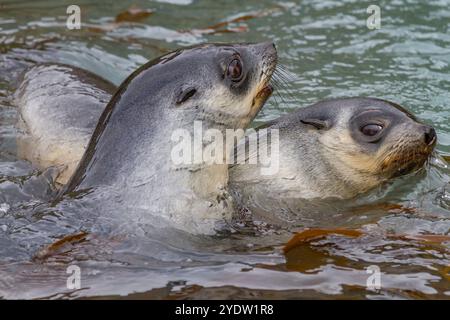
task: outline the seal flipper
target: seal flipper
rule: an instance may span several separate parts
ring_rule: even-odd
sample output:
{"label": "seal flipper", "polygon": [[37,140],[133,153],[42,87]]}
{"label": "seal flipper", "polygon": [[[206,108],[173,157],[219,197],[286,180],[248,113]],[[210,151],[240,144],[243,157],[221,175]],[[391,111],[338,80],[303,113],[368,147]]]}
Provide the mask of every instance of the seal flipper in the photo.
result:
{"label": "seal flipper", "polygon": [[82,156],[101,114],[116,88],[113,84],[91,73],[71,66],[58,64],[43,64],[32,67],[25,73],[15,98],[19,113],[17,147],[18,157],[29,161],[40,168],[47,168],[51,166],[64,166],[67,168],[57,177],[57,183],[65,184],[72,174]]}

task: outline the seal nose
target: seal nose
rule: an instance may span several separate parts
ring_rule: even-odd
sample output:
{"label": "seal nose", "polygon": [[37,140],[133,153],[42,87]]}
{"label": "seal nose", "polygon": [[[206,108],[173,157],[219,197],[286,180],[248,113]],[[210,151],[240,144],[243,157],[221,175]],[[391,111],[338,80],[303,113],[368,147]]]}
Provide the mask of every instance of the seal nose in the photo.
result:
{"label": "seal nose", "polygon": [[269,41],[267,42],[259,43],[254,45],[254,49],[256,52],[256,53],[261,55],[265,53],[270,53],[274,55],[277,53],[276,46],[273,41]]}
{"label": "seal nose", "polygon": [[274,42],[270,41],[266,41],[268,42],[264,42],[260,44],[260,46],[266,49],[276,50],[276,46]]}
{"label": "seal nose", "polygon": [[432,145],[436,140],[436,133],[434,128],[429,126],[425,126],[424,139],[425,143],[428,145]]}

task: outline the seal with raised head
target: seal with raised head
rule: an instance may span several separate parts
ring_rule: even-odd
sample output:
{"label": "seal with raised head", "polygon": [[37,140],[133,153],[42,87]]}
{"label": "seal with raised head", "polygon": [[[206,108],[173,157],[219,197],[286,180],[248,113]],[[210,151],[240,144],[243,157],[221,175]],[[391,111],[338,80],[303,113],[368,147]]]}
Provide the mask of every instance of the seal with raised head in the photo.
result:
{"label": "seal with raised head", "polygon": [[[278,130],[279,146],[276,150],[260,150],[260,152],[246,153],[246,163],[232,165],[230,169],[230,178],[233,190],[244,193],[249,192],[269,195],[273,198],[336,198],[347,199],[369,190],[392,178],[409,173],[422,167],[429,157],[436,143],[436,134],[433,128],[418,121],[414,115],[396,103],[380,99],[355,97],[328,100],[319,102],[308,107],[299,109],[270,122],[259,129],[259,135],[250,136],[242,140],[236,151],[242,154],[254,138],[259,141],[265,135],[270,135],[271,130]],[[277,157],[278,169],[273,174],[261,175],[262,162],[253,159],[262,153],[272,152],[271,157]],[[267,144],[260,143],[259,148],[267,148]]]}
{"label": "seal with raised head", "polygon": [[[174,131],[182,129],[192,134],[195,122],[200,121],[203,129],[216,129],[223,133],[227,129],[243,129],[250,123],[272,92],[269,81],[276,66],[277,56],[273,43],[224,45],[206,44],[174,51],[146,64],[130,75],[120,86],[109,102],[101,115],[78,167],[62,191],[62,195],[94,192],[98,190],[113,195],[114,201],[122,210],[133,211],[138,210],[172,221],[174,226],[196,233],[209,233],[217,221],[231,216],[234,204],[227,191],[228,177],[228,166],[226,162],[215,164],[201,163],[174,164],[171,158],[172,144],[171,137]],[[24,99],[27,89],[25,84],[19,93],[19,110],[30,110],[29,105],[37,102],[31,98]],[[216,140],[203,143],[215,144]],[[34,118],[38,122],[44,120]]]}

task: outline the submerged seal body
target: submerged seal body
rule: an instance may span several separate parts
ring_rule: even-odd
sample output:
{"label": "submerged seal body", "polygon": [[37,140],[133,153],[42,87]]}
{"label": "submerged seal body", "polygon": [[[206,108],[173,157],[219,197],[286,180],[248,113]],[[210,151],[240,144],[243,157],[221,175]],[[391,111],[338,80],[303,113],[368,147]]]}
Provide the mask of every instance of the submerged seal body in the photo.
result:
{"label": "submerged seal body", "polygon": [[[279,138],[279,148],[272,150],[272,156],[277,156],[279,168],[274,174],[262,175],[260,161],[248,161],[258,156],[256,153],[246,153],[248,163],[233,165],[230,169],[230,180],[233,184],[233,189],[243,192],[251,187],[252,192],[278,197],[311,199],[316,198],[350,198],[367,191],[392,178],[408,173],[422,167],[429,157],[436,143],[436,134],[434,129],[417,121],[413,115],[401,106],[389,101],[372,98],[357,98],[334,99],[320,102],[281,117],[266,124],[263,129],[268,136],[271,130],[278,130]],[[244,152],[250,142],[248,137],[238,147],[238,152]],[[252,138],[261,140],[261,136]],[[260,148],[266,147],[261,143]]]}
{"label": "submerged seal body", "polygon": [[[223,132],[227,129],[243,129],[250,123],[272,92],[268,83],[276,66],[277,56],[275,47],[271,42],[253,45],[242,44],[234,45],[207,44],[175,51],[163,56],[144,65],[128,77],[117,90],[102,113],[95,128],[79,165],[62,191],[61,195],[105,190],[114,197],[114,202],[124,211],[141,211],[171,220],[176,227],[196,233],[208,233],[216,221],[231,216],[233,203],[227,192],[228,176],[228,166],[226,162],[214,164],[199,162],[174,164],[171,157],[173,145],[171,137],[174,132],[181,129],[193,134],[194,123],[199,122],[204,130],[213,129]],[[25,104],[34,104],[34,99],[24,99]],[[215,144],[217,141],[203,141],[204,144]],[[21,111],[27,106],[19,105]],[[22,91],[21,96],[27,95]]]}
{"label": "submerged seal body", "polygon": [[16,103],[19,107],[18,135],[17,144],[18,156],[29,161],[43,169],[52,166],[60,167],[59,174],[56,181],[62,184],[66,183],[76,168],[98,121],[107,103],[116,89],[114,85],[87,71],[65,65],[43,64],[32,68],[25,74],[22,82],[16,93]]}

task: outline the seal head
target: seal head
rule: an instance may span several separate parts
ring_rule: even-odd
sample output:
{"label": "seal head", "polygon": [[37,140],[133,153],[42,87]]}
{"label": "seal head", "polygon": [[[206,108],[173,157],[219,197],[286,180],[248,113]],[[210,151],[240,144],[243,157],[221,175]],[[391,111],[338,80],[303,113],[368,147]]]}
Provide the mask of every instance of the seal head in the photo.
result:
{"label": "seal head", "polygon": [[236,182],[239,189],[243,189],[247,185],[253,185],[258,191],[284,197],[305,198],[350,198],[369,190],[392,178],[406,174],[421,168],[429,157],[436,143],[436,134],[433,128],[420,122],[404,108],[390,101],[372,98],[343,98],[319,102],[270,122],[263,128],[279,130],[279,169],[277,173],[264,176],[260,174],[260,165],[234,165],[230,171],[231,181]]}

